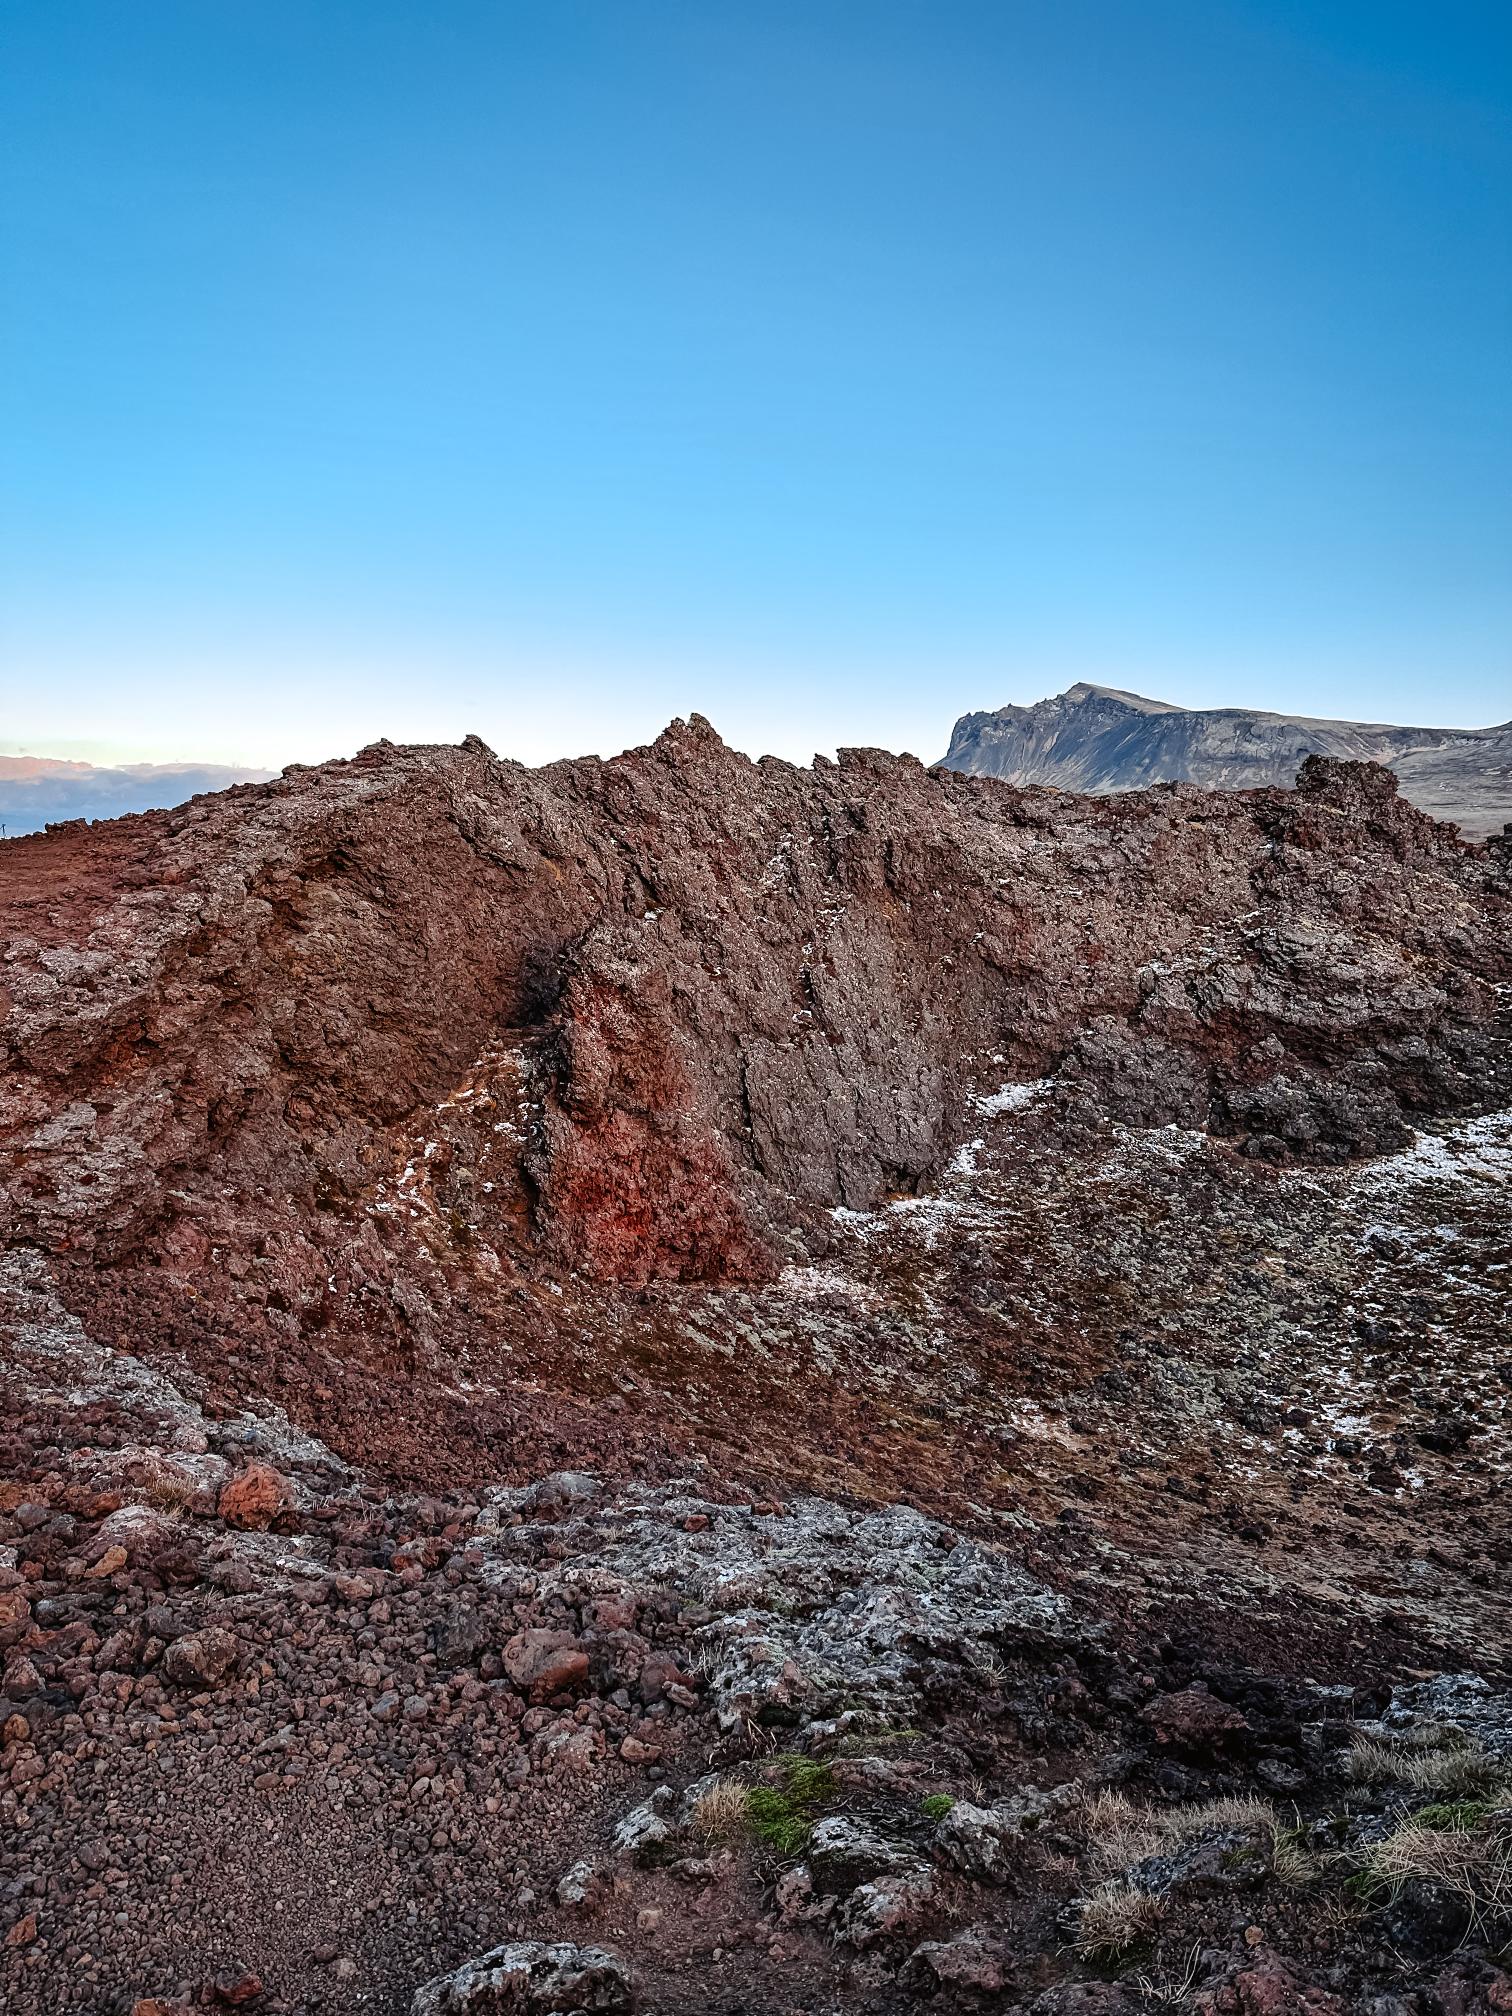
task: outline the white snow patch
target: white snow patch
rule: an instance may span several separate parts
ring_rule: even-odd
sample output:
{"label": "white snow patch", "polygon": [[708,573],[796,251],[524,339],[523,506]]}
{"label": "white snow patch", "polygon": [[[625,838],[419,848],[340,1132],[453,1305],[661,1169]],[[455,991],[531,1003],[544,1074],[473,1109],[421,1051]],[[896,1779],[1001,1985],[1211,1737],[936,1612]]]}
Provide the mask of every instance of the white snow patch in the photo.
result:
{"label": "white snow patch", "polygon": [[842,1299],[860,1307],[870,1307],[877,1299],[874,1294],[857,1281],[837,1270],[810,1265],[806,1266],[789,1266],[783,1269],[778,1284],[780,1290],[798,1299],[812,1301]]}
{"label": "white snow patch", "polygon": [[[1409,1148],[1372,1162],[1354,1175],[1351,1187],[1360,1195],[1388,1198],[1427,1183],[1449,1183],[1457,1186],[1502,1185],[1512,1181],[1512,1111],[1490,1114],[1434,1133],[1420,1133]],[[1457,1236],[1453,1227],[1440,1227],[1440,1235]],[[1370,1226],[1371,1232],[1388,1230],[1379,1224]],[[1396,1236],[1403,1236],[1399,1228],[1391,1227]]]}
{"label": "white snow patch", "polygon": [[1048,1094],[1054,1084],[1052,1079],[1041,1079],[1036,1081],[1006,1082],[993,1093],[974,1095],[971,1102],[976,1111],[985,1118],[1022,1111]]}

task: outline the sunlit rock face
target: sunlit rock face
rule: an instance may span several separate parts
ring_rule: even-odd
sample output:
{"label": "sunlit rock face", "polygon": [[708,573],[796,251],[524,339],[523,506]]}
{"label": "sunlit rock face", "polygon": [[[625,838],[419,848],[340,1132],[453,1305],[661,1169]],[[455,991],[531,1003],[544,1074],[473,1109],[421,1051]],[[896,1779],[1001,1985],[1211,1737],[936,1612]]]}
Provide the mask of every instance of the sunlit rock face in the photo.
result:
{"label": "sunlit rock face", "polygon": [[965,714],[956,722],[944,763],[953,769],[1012,782],[1094,792],[1142,789],[1163,781],[1183,780],[1211,788],[1246,789],[1289,785],[1309,754],[1380,763],[1394,769],[1406,799],[1437,818],[1456,821],[1468,838],[1488,838],[1512,820],[1512,722],[1480,730],[1406,727],[1281,715],[1246,708],[1188,709],[1084,682],[1034,705]]}

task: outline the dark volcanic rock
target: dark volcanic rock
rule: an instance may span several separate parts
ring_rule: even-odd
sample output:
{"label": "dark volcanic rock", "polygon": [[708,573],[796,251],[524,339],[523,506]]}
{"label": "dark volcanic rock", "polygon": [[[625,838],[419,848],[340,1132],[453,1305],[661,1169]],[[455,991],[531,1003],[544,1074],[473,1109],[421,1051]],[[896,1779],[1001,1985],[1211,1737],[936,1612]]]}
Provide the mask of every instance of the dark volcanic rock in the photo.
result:
{"label": "dark volcanic rock", "polygon": [[613,1955],[595,1948],[521,1941],[503,1945],[422,1986],[413,1997],[412,2016],[497,2016],[516,2011],[539,2011],[544,2016],[569,2016],[569,2012],[600,2011],[625,2016],[634,2008],[634,1995],[628,1971]]}

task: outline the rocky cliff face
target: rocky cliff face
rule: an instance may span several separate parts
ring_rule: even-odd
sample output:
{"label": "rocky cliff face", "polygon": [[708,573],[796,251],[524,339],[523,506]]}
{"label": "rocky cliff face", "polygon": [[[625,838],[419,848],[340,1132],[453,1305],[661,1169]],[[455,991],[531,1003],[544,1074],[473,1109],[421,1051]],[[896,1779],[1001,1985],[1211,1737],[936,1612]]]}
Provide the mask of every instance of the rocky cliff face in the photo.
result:
{"label": "rocky cliff face", "polygon": [[950,768],[1020,784],[1099,792],[1144,788],[1162,781],[1183,780],[1210,788],[1243,789],[1289,785],[1308,754],[1378,762],[1395,770],[1404,796],[1436,818],[1456,821],[1470,837],[1486,837],[1512,821],[1512,723],[1476,731],[1406,727],[1285,716],[1247,709],[1190,710],[1085,682],[1034,705],[964,715],[956,724],[944,762]]}
{"label": "rocky cliff face", "polygon": [[[526,772],[483,749],[388,749],[197,802],[187,811],[14,843],[7,849],[3,1231],[54,1249],[191,1274],[214,1252],[246,1255],[278,1229],[283,1296],[303,1309],[328,1301],[333,1259],[366,1270],[381,1186],[425,1187],[510,1265],[566,1264],[610,1280],[762,1278],[798,1249],[814,1212],[927,1188],[967,1137],[972,1099],[1008,1079],[1056,1078],[1058,1098],[1147,1123],[1209,1124],[1255,1153],[1330,1158],[1401,1142],[1404,1116],[1492,1102],[1505,1067],[1491,1035],[1495,984],[1508,975],[1506,858],[1470,850],[1397,799],[1385,773],[1348,764],[1311,763],[1298,791],[1238,799],[1176,788],[1100,801],[1010,789],[863,750],[809,771],[737,757],[697,718],[629,757]],[[467,1141],[458,1087],[486,1059],[511,1077],[519,1110]],[[414,1122],[420,1166],[387,1167],[385,1131]],[[68,911],[49,893],[66,861]]]}

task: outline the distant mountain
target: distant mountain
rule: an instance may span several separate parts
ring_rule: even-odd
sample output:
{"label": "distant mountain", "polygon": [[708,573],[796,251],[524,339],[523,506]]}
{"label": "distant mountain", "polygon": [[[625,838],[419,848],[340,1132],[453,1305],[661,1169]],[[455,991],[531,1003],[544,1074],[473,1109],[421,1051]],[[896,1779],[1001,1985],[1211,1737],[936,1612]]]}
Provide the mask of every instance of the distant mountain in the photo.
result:
{"label": "distant mountain", "polygon": [[198,793],[221,790],[236,782],[265,780],[271,773],[229,766],[206,764],[137,764],[100,768],[85,762],[34,756],[0,756],[0,828],[10,837],[41,829],[46,823],[81,818],[94,819],[178,805]]}
{"label": "distant mountain", "polygon": [[1305,756],[1314,753],[1381,762],[1396,772],[1403,796],[1435,817],[1456,821],[1469,838],[1484,838],[1512,820],[1512,722],[1479,730],[1410,727],[1290,716],[1242,708],[1192,710],[1103,686],[1081,683],[1031,706],[968,714],[956,721],[944,766],[1019,784],[1044,784],[1093,794],[1134,789],[1177,778],[1220,789],[1292,784]]}

